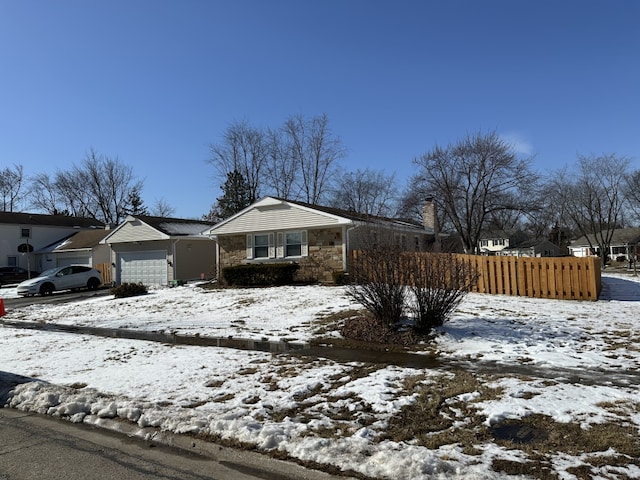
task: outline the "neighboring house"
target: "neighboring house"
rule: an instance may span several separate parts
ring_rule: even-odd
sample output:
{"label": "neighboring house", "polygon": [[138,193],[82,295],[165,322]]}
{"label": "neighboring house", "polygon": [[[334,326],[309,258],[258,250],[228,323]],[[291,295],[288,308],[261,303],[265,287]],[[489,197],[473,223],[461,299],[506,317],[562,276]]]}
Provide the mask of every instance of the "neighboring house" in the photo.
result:
{"label": "neighboring house", "polygon": [[519,244],[527,240],[527,236],[522,232],[518,232],[510,234],[500,230],[490,231],[481,234],[479,242],[479,251],[481,255],[496,255],[506,248],[508,248]]}
{"label": "neighboring house", "polygon": [[40,272],[47,268],[47,264],[42,264],[42,258],[35,255],[36,251],[46,246],[65,238],[74,233],[88,229],[104,229],[104,224],[94,219],[57,215],[49,215],[11,212],[0,212],[0,266],[16,266]]}
{"label": "neighboring house", "polygon": [[381,229],[392,234],[397,245],[406,250],[428,251],[437,248],[437,228],[434,202],[428,201],[423,212],[425,220],[423,224],[411,221],[370,216],[342,210],[272,197],[264,197],[235,215],[204,232],[216,239],[217,261],[218,269],[245,263],[294,262],[300,265],[297,279],[332,282],[334,272],[347,271],[348,253],[362,245],[362,235],[374,235]]}
{"label": "neighboring house", "polygon": [[143,216],[128,216],[125,220],[107,235],[101,242],[111,246],[111,262],[113,269],[113,278],[116,284],[127,283],[142,283],[148,286],[155,285],[166,285],[174,281],[184,281],[198,279],[203,276],[210,277],[215,273],[215,243],[211,238],[201,234],[212,225],[196,220]]}
{"label": "neighboring house", "polygon": [[[631,258],[636,258],[640,253],[640,228],[626,228],[624,229],[616,229],[613,233],[610,244],[609,251],[609,258],[615,260],[623,256],[627,262]],[[599,255],[599,249],[598,242],[595,235],[590,235],[581,237],[570,244],[568,248],[572,256],[581,257]]]}
{"label": "neighboring house", "polygon": [[34,252],[36,256],[38,263],[42,265],[44,270],[57,267],[72,265],[72,264],[89,266],[97,268],[99,265],[111,262],[111,251],[108,245],[100,242],[111,232],[107,229],[95,229],[91,230],[83,230],[72,234],[65,238],[55,242]]}
{"label": "neighboring house", "polygon": [[516,245],[507,247],[496,253],[496,255],[505,256],[528,257],[558,257],[567,255],[567,250],[558,246],[546,239],[540,240],[527,240]]}

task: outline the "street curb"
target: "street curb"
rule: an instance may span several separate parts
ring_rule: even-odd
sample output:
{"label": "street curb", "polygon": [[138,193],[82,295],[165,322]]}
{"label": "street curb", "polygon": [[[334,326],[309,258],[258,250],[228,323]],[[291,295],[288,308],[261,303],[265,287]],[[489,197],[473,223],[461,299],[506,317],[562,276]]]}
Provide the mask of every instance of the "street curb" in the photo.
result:
{"label": "street curb", "polygon": [[152,427],[140,427],[123,419],[101,418],[95,415],[88,415],[84,417],[82,422],[74,423],[65,418],[7,407],[0,407],[2,411],[14,417],[25,416],[35,416],[46,419],[51,422],[60,422],[70,427],[74,426],[101,429],[116,434],[143,441],[153,445],[163,446],[177,450],[189,455],[195,455],[211,459],[230,469],[246,474],[271,480],[333,480],[340,479],[349,480],[355,478],[307,468],[294,462],[272,458],[268,454],[250,450],[245,450],[228,447],[182,434],[177,434]]}

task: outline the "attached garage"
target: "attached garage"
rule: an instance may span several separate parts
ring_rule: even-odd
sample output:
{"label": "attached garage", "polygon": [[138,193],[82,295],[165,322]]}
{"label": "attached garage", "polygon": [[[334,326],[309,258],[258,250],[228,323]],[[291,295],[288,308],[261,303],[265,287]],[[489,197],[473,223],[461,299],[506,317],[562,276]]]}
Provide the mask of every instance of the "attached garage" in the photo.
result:
{"label": "attached garage", "polygon": [[210,272],[215,272],[215,241],[201,233],[211,226],[196,220],[143,216],[129,216],[102,241],[111,247],[112,255],[113,278],[117,284],[128,283],[142,283],[148,286],[168,285],[173,281],[188,281],[210,276]]}
{"label": "attached garage", "polygon": [[142,251],[122,252],[117,254],[117,272],[118,276],[116,280],[119,283],[136,283],[141,282],[146,285],[166,285],[168,280],[167,277],[167,252],[163,250],[161,251]]}

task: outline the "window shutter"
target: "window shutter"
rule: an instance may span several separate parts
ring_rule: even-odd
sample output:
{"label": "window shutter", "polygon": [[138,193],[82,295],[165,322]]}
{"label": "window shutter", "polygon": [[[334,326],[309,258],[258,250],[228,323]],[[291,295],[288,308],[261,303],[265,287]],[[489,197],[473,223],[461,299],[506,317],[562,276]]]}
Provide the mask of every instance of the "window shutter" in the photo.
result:
{"label": "window shutter", "polygon": [[269,258],[275,258],[276,251],[274,243],[274,234],[270,233],[268,237],[269,247]]}
{"label": "window shutter", "polygon": [[253,238],[252,234],[247,234],[246,237],[246,258],[248,259],[252,259],[253,257]]}
{"label": "window shutter", "polygon": [[284,244],[283,246],[284,240],[284,236],[283,232],[277,232],[277,257],[279,258],[283,258],[284,256]]}
{"label": "window shutter", "polygon": [[301,255],[304,256],[308,256],[308,248],[307,233],[306,229],[301,232]]}

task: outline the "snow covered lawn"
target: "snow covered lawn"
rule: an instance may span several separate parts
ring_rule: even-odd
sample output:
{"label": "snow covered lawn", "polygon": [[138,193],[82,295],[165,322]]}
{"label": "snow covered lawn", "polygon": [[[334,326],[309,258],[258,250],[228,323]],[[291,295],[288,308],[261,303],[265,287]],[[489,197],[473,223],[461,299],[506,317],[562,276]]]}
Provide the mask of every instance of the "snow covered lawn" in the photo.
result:
{"label": "snow covered lawn", "polygon": [[[61,416],[77,422],[97,423],[100,418],[119,418],[137,424],[145,435],[153,427],[286,454],[293,459],[331,465],[374,478],[402,479],[453,478],[477,479],[514,478],[506,473],[519,474],[524,478],[640,478],[640,397],[635,376],[640,366],[640,285],[637,278],[605,275],[603,296],[597,303],[468,294],[451,321],[442,328],[433,346],[444,366],[428,370],[356,362],[340,363],[326,359],[209,347],[185,346],[4,327],[0,328],[0,400],[13,407]],[[191,285],[153,290],[146,296],[122,299],[106,296],[66,305],[37,305],[8,311],[3,320],[67,324],[173,332],[178,334],[304,342],[323,332],[331,315],[357,308],[342,287],[303,286],[262,289],[207,290]],[[12,374],[31,378],[3,395],[3,385],[17,380]],[[3,288],[0,295],[11,296],[15,293]],[[559,372],[558,378],[539,372]]]}

